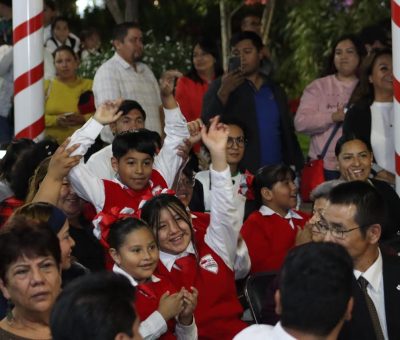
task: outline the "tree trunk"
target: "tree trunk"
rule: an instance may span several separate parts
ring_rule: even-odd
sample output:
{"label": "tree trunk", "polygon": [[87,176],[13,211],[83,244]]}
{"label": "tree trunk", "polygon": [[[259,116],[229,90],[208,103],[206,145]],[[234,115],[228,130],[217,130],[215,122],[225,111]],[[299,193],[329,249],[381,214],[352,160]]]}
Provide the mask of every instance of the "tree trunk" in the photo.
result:
{"label": "tree trunk", "polygon": [[222,53],[222,61],[224,70],[227,70],[228,64],[228,53],[229,55],[228,46],[228,42],[229,38],[228,25],[227,21],[229,20],[229,17],[227,9],[227,5],[225,0],[219,0],[220,14],[221,35]]}
{"label": "tree trunk", "polygon": [[137,22],[139,21],[139,17],[138,13],[139,9],[139,0],[125,0],[126,7],[125,8],[125,21],[132,21]]}
{"label": "tree trunk", "polygon": [[268,44],[269,33],[271,25],[275,7],[276,0],[269,0],[269,1],[265,6],[262,17],[262,24],[261,31],[263,44],[266,45]]}
{"label": "tree trunk", "polygon": [[117,24],[124,22],[124,17],[120,8],[117,0],[106,0],[106,5],[107,7],[114,19]]}

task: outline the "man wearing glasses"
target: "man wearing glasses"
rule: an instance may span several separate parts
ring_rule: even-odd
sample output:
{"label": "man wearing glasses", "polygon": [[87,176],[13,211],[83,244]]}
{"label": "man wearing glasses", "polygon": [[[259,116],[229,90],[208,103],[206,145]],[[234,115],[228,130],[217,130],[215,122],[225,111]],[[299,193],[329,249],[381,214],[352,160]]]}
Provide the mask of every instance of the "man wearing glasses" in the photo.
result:
{"label": "man wearing glasses", "polygon": [[386,255],[379,247],[379,242],[385,209],[383,200],[374,187],[366,182],[354,181],[341,184],[333,188],[330,193],[328,203],[322,214],[320,220],[313,229],[313,233],[322,236],[324,241],[338,243],[346,248],[353,260],[354,266],[354,297],[355,301],[352,320],[346,324],[341,333],[339,339],[380,339],[390,340],[400,339],[400,258]]}

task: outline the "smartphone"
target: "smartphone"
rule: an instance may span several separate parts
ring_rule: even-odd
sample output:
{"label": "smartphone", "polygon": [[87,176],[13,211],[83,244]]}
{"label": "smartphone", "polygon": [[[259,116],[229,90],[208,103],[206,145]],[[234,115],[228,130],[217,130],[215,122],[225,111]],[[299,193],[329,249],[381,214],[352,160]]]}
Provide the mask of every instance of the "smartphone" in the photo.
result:
{"label": "smartphone", "polygon": [[228,63],[228,72],[237,71],[237,70],[241,70],[241,60],[240,56],[232,56],[234,57],[230,57]]}

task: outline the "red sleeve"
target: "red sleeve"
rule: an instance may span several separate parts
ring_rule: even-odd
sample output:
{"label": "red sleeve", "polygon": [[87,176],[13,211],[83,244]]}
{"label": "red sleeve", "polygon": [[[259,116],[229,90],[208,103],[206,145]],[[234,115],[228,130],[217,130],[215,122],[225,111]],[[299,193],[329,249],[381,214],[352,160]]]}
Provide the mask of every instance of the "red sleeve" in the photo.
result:
{"label": "red sleeve", "polygon": [[270,252],[271,248],[270,241],[266,234],[265,235],[262,220],[262,215],[257,211],[251,214],[244,224],[241,231],[242,236],[246,243],[251,261],[251,272],[253,273],[257,272],[270,271],[271,269],[270,261],[269,260],[272,254]]}
{"label": "red sleeve", "polygon": [[190,92],[190,83],[188,78],[184,77],[178,79],[175,91],[175,98],[178,103],[182,113],[188,122],[192,120],[193,113],[191,107]]}

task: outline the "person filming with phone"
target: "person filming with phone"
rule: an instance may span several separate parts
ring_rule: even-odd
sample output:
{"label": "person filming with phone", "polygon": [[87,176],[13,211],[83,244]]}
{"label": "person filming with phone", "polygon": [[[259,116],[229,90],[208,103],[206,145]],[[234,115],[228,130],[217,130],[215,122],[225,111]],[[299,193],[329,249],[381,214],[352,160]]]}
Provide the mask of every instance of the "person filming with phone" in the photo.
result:
{"label": "person filming with phone", "polygon": [[206,122],[215,115],[221,115],[221,120],[236,120],[245,130],[248,137],[248,142],[242,162],[242,166],[254,173],[260,166],[282,163],[293,166],[299,171],[303,164],[303,157],[296,137],[294,133],[293,120],[289,112],[286,95],[282,89],[260,71],[260,67],[262,56],[262,40],[256,33],[246,31],[235,34],[231,39],[230,43],[232,56],[229,61],[229,70],[221,77],[215,80],[210,86],[203,99],[202,120]]}

